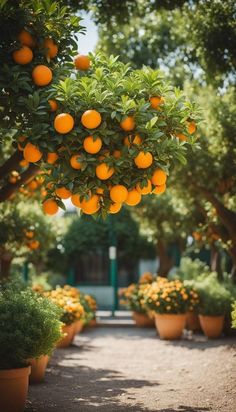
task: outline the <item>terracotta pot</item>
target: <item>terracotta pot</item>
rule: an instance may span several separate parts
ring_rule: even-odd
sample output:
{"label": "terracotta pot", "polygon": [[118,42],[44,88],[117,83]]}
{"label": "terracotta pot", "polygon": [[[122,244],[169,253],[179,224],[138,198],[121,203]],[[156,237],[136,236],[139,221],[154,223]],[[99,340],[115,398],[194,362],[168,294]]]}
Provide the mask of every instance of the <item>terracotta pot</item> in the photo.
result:
{"label": "terracotta pot", "polygon": [[93,327],[97,326],[97,322],[96,318],[92,319],[91,319],[88,324],[89,327]]}
{"label": "terracotta pot", "polygon": [[186,321],[186,314],[156,314],[155,319],[155,321],[156,327],[161,339],[173,340],[181,338]]}
{"label": "terracotta pot", "polygon": [[201,329],[201,327],[198,315],[194,312],[187,312],[186,323],[186,328],[194,332],[196,331],[200,331]]}
{"label": "terracotta pot", "polygon": [[28,367],[16,369],[4,370],[0,370],[0,411],[5,412],[23,412],[25,408],[26,397],[27,398],[29,378],[31,368],[29,365]]}
{"label": "terracotta pot", "polygon": [[205,335],[209,338],[217,338],[222,334],[224,323],[224,316],[209,316],[199,315],[200,323],[203,331]]}
{"label": "terracotta pot", "polygon": [[81,332],[83,328],[83,322],[82,324],[81,320],[76,320],[78,321],[74,322],[74,332],[75,336],[76,334]]}
{"label": "terracotta pot", "polygon": [[64,348],[68,347],[72,343],[74,336],[74,323],[71,323],[73,324],[63,326],[62,330],[64,334],[65,332],[66,334],[66,336],[64,337],[58,342],[56,347],[59,348]]}
{"label": "terracotta pot", "polygon": [[49,360],[50,359],[48,355],[44,355],[36,359],[31,359],[29,360],[31,367],[30,383],[38,383],[42,381],[44,377],[45,373]]}
{"label": "terracotta pot", "polygon": [[140,327],[153,327],[155,325],[154,320],[150,318],[147,314],[136,312],[134,311],[132,314],[133,318],[136,323],[137,326]]}

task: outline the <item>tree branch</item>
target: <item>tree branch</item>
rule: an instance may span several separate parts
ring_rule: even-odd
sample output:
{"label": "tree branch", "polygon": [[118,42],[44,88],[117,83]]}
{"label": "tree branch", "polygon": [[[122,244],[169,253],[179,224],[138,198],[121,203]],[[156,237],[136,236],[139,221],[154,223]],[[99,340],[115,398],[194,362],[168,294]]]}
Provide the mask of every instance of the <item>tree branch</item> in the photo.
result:
{"label": "tree branch", "polygon": [[12,156],[1,166],[0,167],[0,179],[3,179],[7,174],[13,170],[18,166],[20,161],[23,159],[22,152],[17,150],[18,151],[14,152]]}
{"label": "tree branch", "polygon": [[16,190],[20,188],[21,185],[25,183],[31,178],[37,174],[40,170],[39,166],[33,164],[29,166],[27,170],[22,173],[21,177],[17,182],[13,184],[9,183],[0,190],[0,202],[2,202],[8,199]]}

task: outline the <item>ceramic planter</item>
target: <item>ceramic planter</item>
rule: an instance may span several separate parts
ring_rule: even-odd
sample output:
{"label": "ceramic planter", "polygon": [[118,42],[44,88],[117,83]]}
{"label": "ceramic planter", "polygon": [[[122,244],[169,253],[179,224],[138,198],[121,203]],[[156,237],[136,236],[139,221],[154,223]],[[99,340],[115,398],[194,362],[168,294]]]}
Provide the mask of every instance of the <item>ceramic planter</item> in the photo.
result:
{"label": "ceramic planter", "polygon": [[36,359],[30,359],[29,361],[31,366],[30,383],[37,383],[41,382],[44,378],[45,373],[49,360],[50,359],[48,355],[44,355]]}
{"label": "ceramic planter", "polygon": [[29,378],[31,368],[29,365],[28,367],[16,369],[4,370],[0,370],[0,411],[5,412],[23,412],[25,408],[26,397],[27,398]]}
{"label": "ceramic planter", "polygon": [[186,319],[186,328],[194,332],[202,330],[201,329],[201,327],[198,315],[194,312],[187,312]]}
{"label": "ceramic planter", "polygon": [[89,327],[93,327],[97,326],[97,322],[96,318],[92,319],[91,319],[88,324]]}
{"label": "ceramic planter", "polygon": [[222,334],[224,323],[224,316],[209,316],[199,315],[199,318],[202,329],[205,335],[209,338],[217,338]]}
{"label": "ceramic planter", "polygon": [[83,324],[81,320],[76,320],[78,321],[74,322],[74,332],[75,336],[76,334],[81,332],[83,328]]}
{"label": "ceramic planter", "polygon": [[132,315],[135,322],[138,327],[153,327],[155,325],[154,320],[150,318],[147,314],[143,313],[136,312],[134,311]]}
{"label": "ceramic planter", "polygon": [[61,331],[67,335],[61,339],[57,344],[57,348],[64,348],[68,347],[72,343],[74,336],[74,323],[73,323],[69,325],[64,325]]}
{"label": "ceramic planter", "polygon": [[155,317],[155,322],[157,330],[161,339],[172,340],[178,339],[181,338],[186,321],[186,314],[156,314]]}

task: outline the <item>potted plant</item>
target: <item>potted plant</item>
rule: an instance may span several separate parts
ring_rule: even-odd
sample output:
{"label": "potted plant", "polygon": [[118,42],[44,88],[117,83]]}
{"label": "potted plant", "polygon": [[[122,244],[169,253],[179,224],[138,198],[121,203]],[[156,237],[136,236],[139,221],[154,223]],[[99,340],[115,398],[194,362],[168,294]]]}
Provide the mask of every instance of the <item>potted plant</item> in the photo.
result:
{"label": "potted plant", "polygon": [[82,304],[80,303],[78,290],[67,285],[63,287],[57,287],[56,289],[46,292],[45,291],[45,296],[51,299],[62,311],[61,321],[64,325],[62,329],[64,335],[57,344],[57,348],[65,348],[69,346],[73,341],[75,333],[75,322],[82,318],[84,311]]}
{"label": "potted plant", "polygon": [[187,290],[189,295],[189,301],[188,310],[186,314],[186,329],[187,329],[193,332],[201,331],[201,327],[197,311],[197,309],[199,302],[199,297],[197,292],[194,287],[194,281],[184,281],[183,283]]}
{"label": "potted plant", "polygon": [[186,313],[188,309],[190,297],[189,292],[182,282],[179,280],[170,281],[164,278],[158,278],[157,281],[146,287],[145,296],[145,306],[155,313],[155,322],[158,333],[162,339],[177,339],[181,337],[186,321]]}
{"label": "potted plant", "polygon": [[28,289],[17,291],[9,286],[0,292],[0,327],[1,331],[0,336],[0,410],[6,412],[18,412],[23,411],[27,395],[29,378],[31,368],[29,364],[29,359],[37,359],[44,355],[50,355],[61,335],[61,322],[59,321],[60,311],[57,307],[47,300],[34,292]]}
{"label": "potted plant", "polygon": [[150,316],[150,312],[147,308],[144,303],[144,292],[147,284],[143,283],[144,284],[132,284],[125,288],[120,291],[121,303],[129,307],[132,311],[132,315],[135,322],[138,327],[154,327],[154,319]]}
{"label": "potted plant", "polygon": [[232,310],[231,314],[232,320],[232,328],[236,329],[236,301],[235,301],[232,306]]}
{"label": "potted plant", "polygon": [[210,276],[203,281],[197,284],[197,288],[200,299],[199,307],[198,308],[200,323],[204,333],[208,338],[215,338],[219,337],[222,333],[224,324],[225,315],[230,309],[232,301],[231,293],[217,280],[217,274],[213,272]]}
{"label": "potted plant", "polygon": [[80,299],[84,309],[84,314],[81,320],[78,321],[78,329],[77,333],[81,331],[82,330],[84,326],[96,326],[96,313],[97,305],[96,301],[94,297],[90,295],[81,293]]}

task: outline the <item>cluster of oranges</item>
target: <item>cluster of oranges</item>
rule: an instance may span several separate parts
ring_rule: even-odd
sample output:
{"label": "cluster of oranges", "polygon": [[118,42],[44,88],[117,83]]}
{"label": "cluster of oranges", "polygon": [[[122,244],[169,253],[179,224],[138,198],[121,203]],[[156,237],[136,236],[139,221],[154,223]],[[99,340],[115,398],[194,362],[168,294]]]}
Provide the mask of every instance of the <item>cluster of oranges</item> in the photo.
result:
{"label": "cluster of oranges", "polygon": [[[70,79],[71,84],[75,82],[73,99],[71,108],[67,98],[58,97],[56,90],[52,97],[52,88],[48,95],[48,119],[58,143],[50,136],[50,146],[54,147],[54,151],[48,151],[42,146],[32,143],[24,133],[18,137],[18,149],[22,151],[24,159],[20,162],[22,167],[26,167],[31,163],[39,162],[46,166],[47,170],[59,169],[60,178],[52,182],[51,186],[46,188],[47,195],[43,203],[43,209],[46,214],[52,215],[57,213],[60,203],[64,200],[70,198],[73,205],[81,209],[83,213],[91,215],[99,212],[118,213],[124,204],[135,206],[140,203],[142,197],[151,193],[159,195],[166,191],[167,173],[172,154],[168,160],[159,153],[158,142],[150,141],[146,126],[155,116],[160,124],[156,130],[160,135],[182,141],[187,141],[196,130],[196,124],[190,115],[184,115],[183,107],[176,104],[177,115],[171,120],[168,108],[168,94],[162,95],[158,87],[144,90],[145,86],[142,82],[141,77],[135,81],[138,71],[127,75],[127,79],[134,77],[134,84],[137,83],[136,94],[131,96],[137,108],[121,111],[119,106],[124,94],[132,94],[127,88],[120,62],[117,66],[124,85],[114,91],[110,86],[113,82],[113,76],[117,74],[116,69],[106,67],[106,76],[101,80],[97,81],[97,87],[101,89],[101,94],[107,92],[110,99],[105,106],[96,102],[85,104],[86,96],[82,96],[81,108],[78,112],[74,109],[84,85],[83,81],[87,78],[87,84],[95,82],[96,68],[103,70],[104,62],[98,64],[95,58],[92,65],[90,57],[78,54],[74,59],[74,68],[85,73],[91,68],[91,75],[83,75],[76,79]],[[12,57],[15,63],[21,65],[27,65],[32,63],[34,58],[34,49],[44,55],[48,63],[57,56],[59,47],[51,37],[39,42],[25,27],[18,35],[19,48],[13,52]],[[40,64],[32,67],[32,82],[41,89],[51,83],[53,79],[53,70],[47,65]],[[146,111],[145,118],[140,115],[139,101],[145,96]],[[108,142],[104,135],[104,128],[110,136]],[[131,181],[127,182],[128,175],[132,176]],[[118,112],[113,115],[117,104]],[[72,177],[65,180],[63,175]],[[183,128],[183,117],[185,124]]]}
{"label": "cluster of oranges", "polygon": [[191,288],[185,286],[182,281],[178,280],[173,280],[171,281],[165,278],[157,278],[157,280],[151,284],[147,286],[144,292],[145,297],[144,300],[144,304],[148,309],[162,314],[167,313],[179,314],[180,313],[185,313],[189,310],[193,310],[199,302],[199,297],[195,290]]}
{"label": "cluster of oranges", "polygon": [[28,229],[24,229],[23,231],[25,238],[25,243],[27,247],[31,250],[37,250],[40,246],[40,242],[35,238],[36,234],[34,229],[32,228]]}

